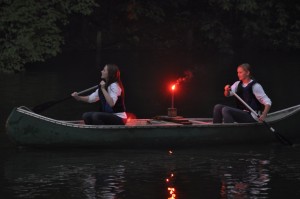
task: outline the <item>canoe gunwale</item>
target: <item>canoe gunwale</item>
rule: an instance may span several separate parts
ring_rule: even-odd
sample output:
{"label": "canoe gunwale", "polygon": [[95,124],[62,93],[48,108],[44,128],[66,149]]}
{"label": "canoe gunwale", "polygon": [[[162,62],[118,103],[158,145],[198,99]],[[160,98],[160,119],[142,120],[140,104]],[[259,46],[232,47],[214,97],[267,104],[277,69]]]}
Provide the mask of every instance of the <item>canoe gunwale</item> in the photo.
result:
{"label": "canoe gunwale", "polygon": [[[238,126],[249,126],[264,125],[261,123],[226,123],[215,124],[204,122],[199,123],[202,121],[206,121],[213,120],[210,118],[186,118],[192,121],[200,121],[194,123],[190,125],[185,125],[177,123],[169,122],[158,123],[154,122],[154,124],[148,121],[155,121],[155,119],[135,119],[138,121],[145,121],[146,125],[137,124],[139,125],[132,125],[128,124],[124,125],[88,125],[80,123],[76,123],[68,121],[58,120],[34,113],[28,108],[24,106],[19,107],[15,108],[15,110],[26,115],[37,118],[41,120],[45,121],[59,125],[70,127],[86,129],[120,129],[143,128],[179,128],[183,127],[185,128],[192,127],[190,128],[199,127],[220,127],[225,126],[223,127]],[[282,120],[295,114],[300,110],[300,104],[295,106],[291,107],[274,112],[270,113],[268,117],[267,122],[272,123]]]}
{"label": "canoe gunwale", "polygon": [[[36,118],[44,121],[63,126],[78,128],[85,129],[121,129],[142,128],[180,128],[184,127],[184,128],[205,127],[218,127],[239,126],[249,126],[262,125],[259,123],[242,123],[212,124],[213,123],[207,124],[200,124],[184,125],[176,123],[169,122],[164,124],[159,124],[139,125],[135,125],[137,126],[131,125],[90,125],[74,123],[62,120],[58,120],[41,115],[37,114],[33,112],[29,109],[27,107],[21,106],[22,107],[17,107],[16,110],[17,111],[28,116]],[[201,120],[201,118],[190,118],[196,120]],[[136,119],[139,120],[145,120],[147,121],[152,119]],[[204,120],[209,120],[209,118],[204,118]]]}
{"label": "canoe gunwale", "polygon": [[291,116],[295,114],[300,111],[300,104],[298,105],[297,105],[283,109],[270,113],[269,112],[267,119],[266,117],[266,122],[270,122],[271,123],[286,119],[286,118]]}
{"label": "canoe gunwale", "polygon": [[[144,148],[157,146],[158,147],[176,147],[207,146],[224,144],[251,144],[249,143],[264,144],[274,142],[279,142],[275,138],[273,134],[266,130],[262,123],[254,123],[206,124],[206,122],[212,118],[187,118],[186,119],[201,121],[203,119],[204,124],[190,124],[186,125],[173,123],[171,124],[151,119],[136,119],[137,122],[142,121],[136,125],[86,125],[80,122],[58,120],[37,114],[25,107],[15,107],[8,118],[6,124],[6,132],[9,138],[19,146],[33,146],[50,147],[85,146],[109,148],[123,148],[139,147]],[[298,123],[300,116],[300,105],[273,113],[271,124],[288,138],[295,140],[299,140],[299,128]],[[150,120],[155,122],[153,124],[146,122]],[[154,124],[156,122],[157,122],[162,124]]]}

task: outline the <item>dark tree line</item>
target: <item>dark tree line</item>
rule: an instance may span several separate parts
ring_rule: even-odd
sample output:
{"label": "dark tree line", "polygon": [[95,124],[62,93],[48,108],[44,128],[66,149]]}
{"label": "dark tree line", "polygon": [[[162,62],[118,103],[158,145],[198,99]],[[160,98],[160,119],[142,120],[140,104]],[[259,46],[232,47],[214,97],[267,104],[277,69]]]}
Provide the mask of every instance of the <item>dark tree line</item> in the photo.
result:
{"label": "dark tree line", "polygon": [[22,0],[0,0],[0,47],[1,51],[0,58],[0,71],[7,72],[15,72],[23,70],[26,63],[40,61],[44,61],[48,58],[56,56],[61,50],[64,40],[62,28],[68,24],[70,16],[75,13],[79,13],[85,15],[91,14],[96,4],[93,0]]}
{"label": "dark tree line", "polygon": [[266,1],[254,0],[201,0],[197,1],[189,0],[166,0],[162,1],[144,0],[56,0],[50,1],[24,0],[2,0],[0,14],[0,42],[1,46],[0,67],[1,71],[18,71],[23,69],[24,64],[37,61],[42,61],[50,57],[56,56],[61,50],[73,49],[82,50],[117,49],[153,50],[164,49],[181,49],[189,51],[204,51],[234,53],[242,49],[255,49],[260,48],[276,50],[296,50],[300,48],[300,23],[298,15],[300,10],[300,3],[296,0],[270,0]]}

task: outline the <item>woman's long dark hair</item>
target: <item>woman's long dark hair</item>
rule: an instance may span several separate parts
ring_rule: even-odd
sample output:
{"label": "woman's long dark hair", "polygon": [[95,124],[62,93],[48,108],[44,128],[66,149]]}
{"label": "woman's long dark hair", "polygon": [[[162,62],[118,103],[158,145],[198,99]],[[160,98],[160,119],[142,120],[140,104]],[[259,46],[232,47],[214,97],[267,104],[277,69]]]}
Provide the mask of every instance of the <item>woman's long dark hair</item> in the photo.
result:
{"label": "woman's long dark hair", "polygon": [[108,81],[106,83],[106,88],[107,90],[108,86],[115,82],[117,82],[120,87],[122,90],[122,96],[126,95],[125,94],[124,88],[120,77],[120,71],[117,65],[115,64],[106,64],[108,71]]}

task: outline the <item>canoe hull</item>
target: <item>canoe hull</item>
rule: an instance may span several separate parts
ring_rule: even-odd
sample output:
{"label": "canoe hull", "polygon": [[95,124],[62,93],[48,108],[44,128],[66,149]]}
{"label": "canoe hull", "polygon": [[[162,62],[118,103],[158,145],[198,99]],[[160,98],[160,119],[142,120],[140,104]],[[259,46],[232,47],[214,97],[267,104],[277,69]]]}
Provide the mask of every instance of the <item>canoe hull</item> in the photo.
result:
{"label": "canoe hull", "polygon": [[[271,132],[263,125],[258,123],[252,124],[221,124],[187,125],[150,125],[128,126],[97,126],[67,123],[51,119],[47,120],[43,117],[15,107],[7,121],[6,127],[8,136],[12,140],[18,145],[22,146],[45,147],[86,147],[109,148],[157,148],[161,147],[166,148],[182,147],[186,148],[195,147],[201,147],[215,145],[233,145],[278,143],[278,141],[272,132]],[[299,140],[299,111],[286,119],[281,119],[275,122],[269,122],[273,127],[285,137],[295,142]]]}

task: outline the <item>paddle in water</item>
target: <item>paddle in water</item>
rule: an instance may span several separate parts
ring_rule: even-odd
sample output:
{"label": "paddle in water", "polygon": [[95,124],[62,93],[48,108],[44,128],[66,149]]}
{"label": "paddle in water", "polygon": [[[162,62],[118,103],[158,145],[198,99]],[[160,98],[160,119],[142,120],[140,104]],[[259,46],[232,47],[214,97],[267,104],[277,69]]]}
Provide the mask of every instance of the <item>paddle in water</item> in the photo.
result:
{"label": "paddle in water", "polygon": [[[271,132],[275,134],[275,135],[280,141],[282,143],[285,145],[289,145],[291,146],[293,145],[292,142],[287,139],[279,133],[272,127],[266,122],[264,121],[262,121],[263,123]],[[259,114],[250,107],[240,96],[235,93],[236,92],[231,91],[232,94],[242,103],[247,107],[249,111],[250,111],[258,118],[259,118]]]}
{"label": "paddle in water", "polygon": [[[40,113],[53,106],[57,104],[67,100],[73,97],[71,95],[67,97],[59,100],[55,100],[46,102],[36,106],[32,108],[32,111],[36,113]],[[92,87],[79,92],[78,91],[78,95],[82,94],[95,89],[98,88],[98,85]]]}

